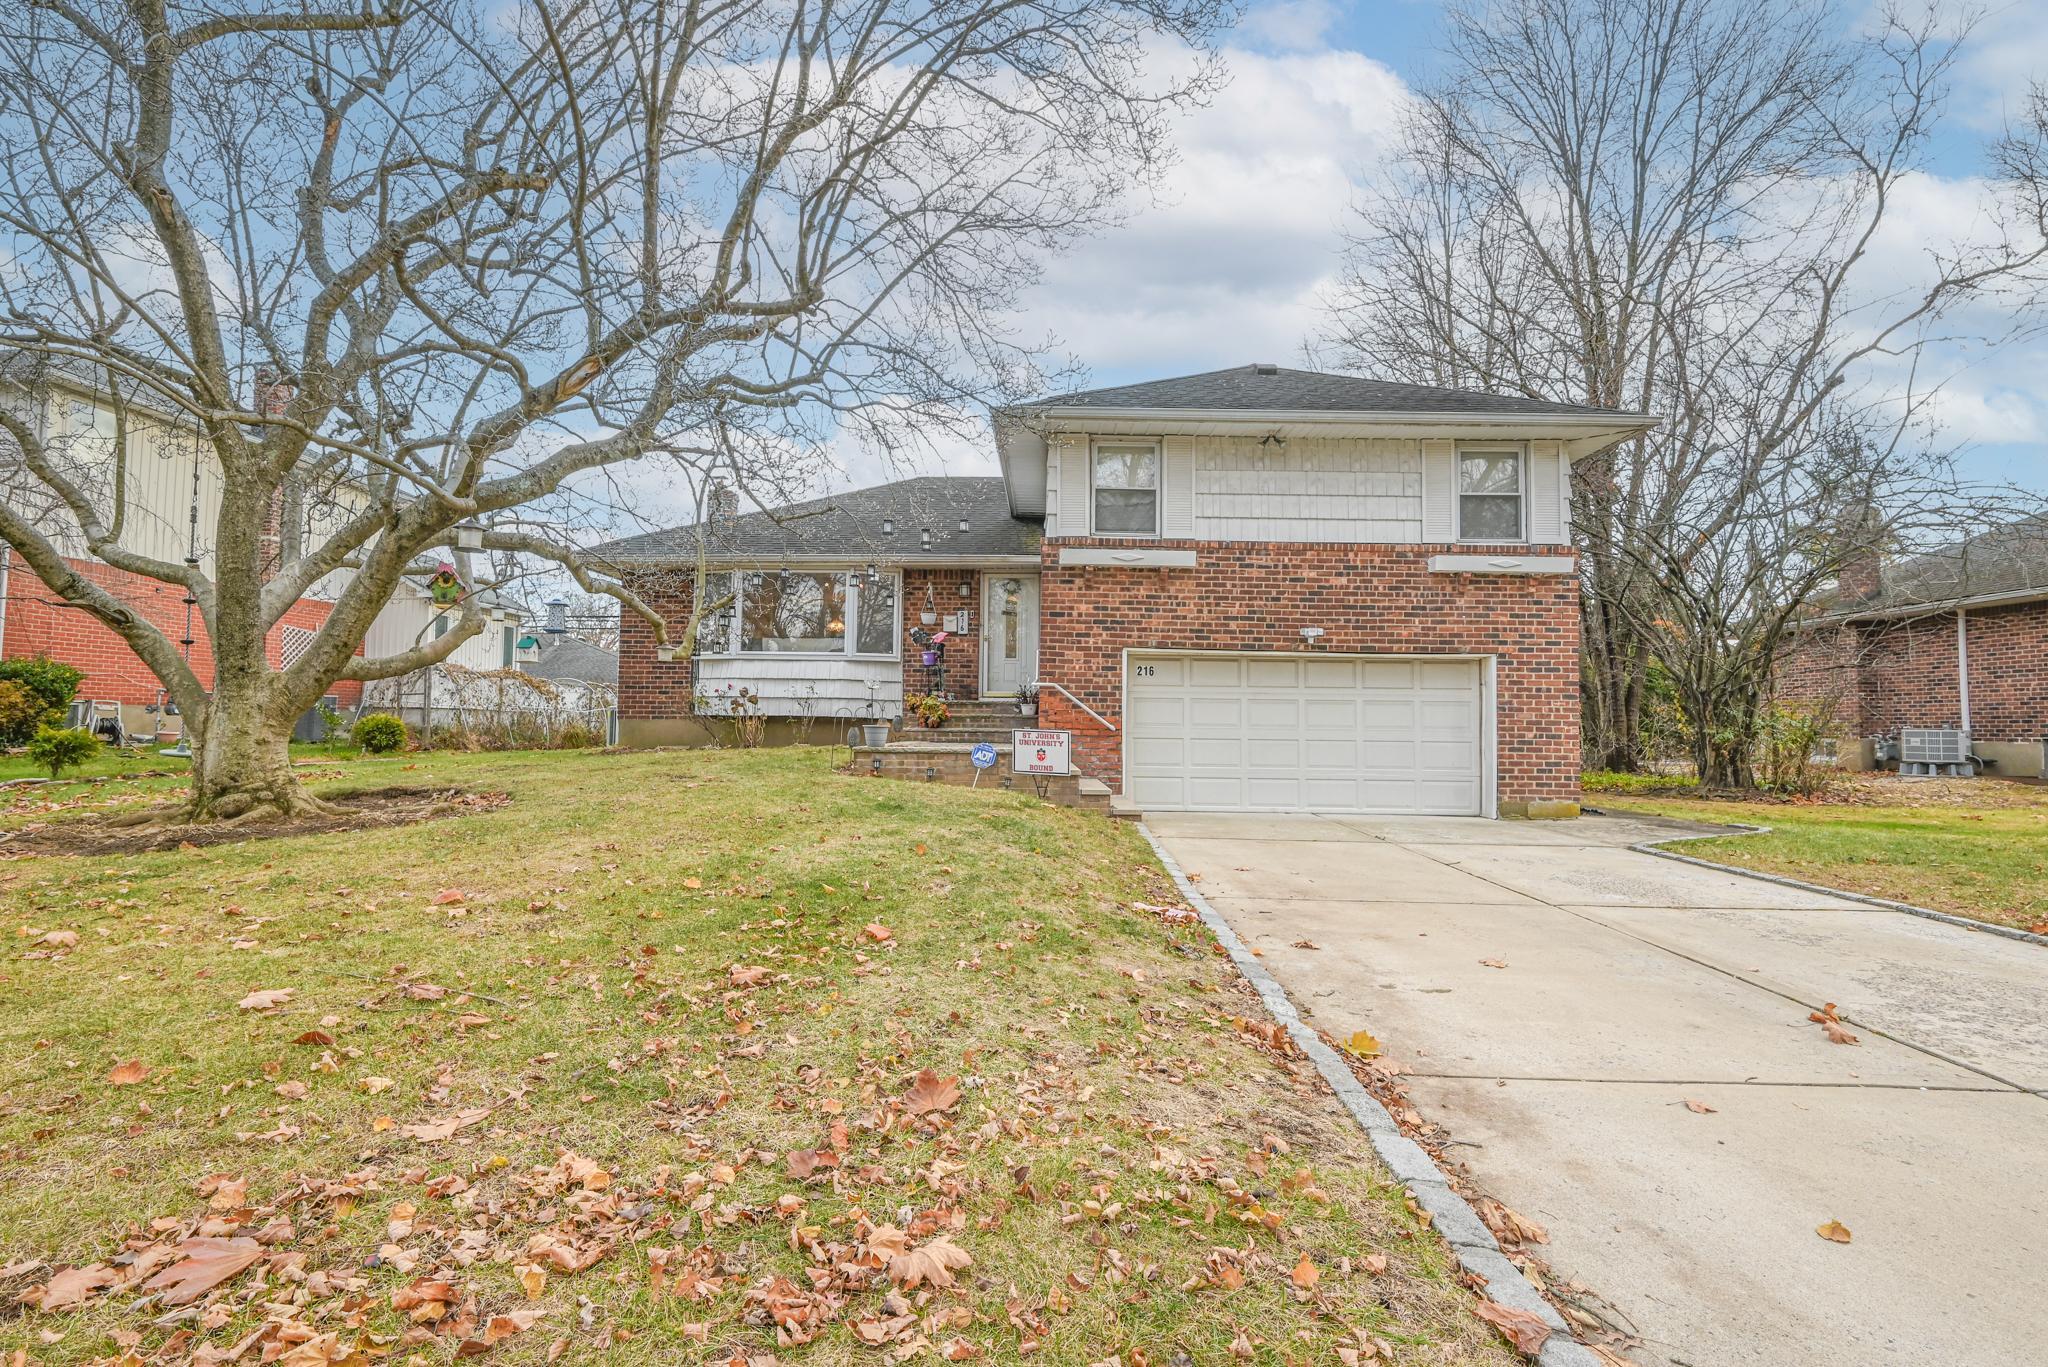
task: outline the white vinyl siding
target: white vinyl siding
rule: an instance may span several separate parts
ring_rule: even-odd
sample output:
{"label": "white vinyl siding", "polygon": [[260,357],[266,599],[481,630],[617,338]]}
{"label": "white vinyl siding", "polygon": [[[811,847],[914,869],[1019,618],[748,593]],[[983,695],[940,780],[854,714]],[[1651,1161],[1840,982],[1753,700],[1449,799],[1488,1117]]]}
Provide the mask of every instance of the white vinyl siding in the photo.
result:
{"label": "white vinyl siding", "polygon": [[1210,540],[1413,543],[1422,539],[1423,469],[1418,443],[1412,440],[1295,438],[1280,442],[1251,437],[1202,437],[1194,442],[1194,536]]}
{"label": "white vinyl siding", "polygon": [[1181,656],[1132,654],[1126,670],[1124,792],[1143,810],[1290,811],[1480,815],[1487,810],[1483,664],[1471,659],[1316,656],[1270,654]]}

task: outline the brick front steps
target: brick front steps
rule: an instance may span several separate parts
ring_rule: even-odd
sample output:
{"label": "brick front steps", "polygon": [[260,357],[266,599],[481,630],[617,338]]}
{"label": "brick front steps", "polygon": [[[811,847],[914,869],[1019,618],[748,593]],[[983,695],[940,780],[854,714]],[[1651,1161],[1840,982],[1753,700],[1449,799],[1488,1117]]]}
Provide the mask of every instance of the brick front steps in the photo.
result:
{"label": "brick front steps", "polygon": [[[1068,806],[1109,813],[1111,796],[1109,788],[1099,780],[1076,774],[1041,778],[1010,773],[1007,731],[998,745],[998,762],[988,770],[978,772],[969,760],[974,742],[911,740],[894,742],[884,747],[854,747],[851,771],[856,774],[1002,790],[1006,779],[1012,791],[1034,792],[1042,781],[1046,800]],[[941,731],[918,733],[926,736],[947,734]]]}

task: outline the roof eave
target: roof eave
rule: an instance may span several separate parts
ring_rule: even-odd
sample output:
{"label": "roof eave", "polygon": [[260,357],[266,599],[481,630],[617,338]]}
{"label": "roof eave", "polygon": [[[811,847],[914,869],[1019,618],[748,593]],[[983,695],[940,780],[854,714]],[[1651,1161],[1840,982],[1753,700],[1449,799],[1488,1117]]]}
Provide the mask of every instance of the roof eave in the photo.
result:
{"label": "roof eave", "polygon": [[1935,600],[1859,608],[1840,609],[1795,621],[1792,625],[1798,628],[1882,620],[1895,620],[1939,614],[1960,609],[2020,605],[2038,601],[2048,601],[2048,585],[1995,593],[1959,596]]}

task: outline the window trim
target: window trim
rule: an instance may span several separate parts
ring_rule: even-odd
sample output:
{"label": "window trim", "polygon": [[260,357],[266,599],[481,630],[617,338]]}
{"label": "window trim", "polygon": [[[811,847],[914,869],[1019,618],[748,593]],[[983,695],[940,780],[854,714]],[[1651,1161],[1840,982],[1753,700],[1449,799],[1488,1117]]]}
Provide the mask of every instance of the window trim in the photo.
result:
{"label": "window trim", "polygon": [[[1090,439],[1088,451],[1088,522],[1090,536],[1156,540],[1163,538],[1164,487],[1165,465],[1162,439],[1095,437]],[[1097,495],[1098,451],[1105,447],[1150,448],[1155,459],[1154,510],[1154,524],[1150,532],[1114,531],[1105,532],[1097,529]]]}
{"label": "window trim", "polygon": [[[885,653],[857,651],[858,636],[859,586],[848,582],[848,628],[841,651],[751,651],[740,648],[740,625],[744,612],[744,585],[747,575],[775,575],[781,567],[753,567],[714,568],[706,577],[731,576],[733,601],[726,610],[731,616],[725,650],[703,650],[703,631],[699,630],[696,657],[723,660],[785,659],[827,661],[900,661],[903,638],[903,577],[901,571],[884,571],[881,577],[893,583],[896,611],[891,614],[891,648]],[[838,576],[852,581],[865,577],[862,567],[791,566],[791,575]]]}
{"label": "window trim", "polygon": [[[1531,492],[1530,484],[1531,466],[1527,442],[1487,442],[1475,441],[1455,444],[1452,455],[1451,486],[1453,544],[1481,546],[1508,545],[1527,546],[1530,542]],[[1513,538],[1469,537],[1464,534],[1463,518],[1462,458],[1466,455],[1512,455],[1517,463],[1518,532]],[[1505,497],[1505,495],[1472,495],[1476,497]]]}

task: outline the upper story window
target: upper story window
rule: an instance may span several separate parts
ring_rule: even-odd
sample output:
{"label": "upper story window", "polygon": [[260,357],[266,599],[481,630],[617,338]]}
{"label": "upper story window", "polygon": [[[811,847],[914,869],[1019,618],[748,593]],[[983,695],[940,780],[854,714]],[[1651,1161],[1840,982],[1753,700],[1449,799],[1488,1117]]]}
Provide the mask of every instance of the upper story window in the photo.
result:
{"label": "upper story window", "polygon": [[1470,449],[1458,453],[1457,538],[1462,542],[1517,542],[1525,540],[1525,481],[1523,453],[1516,448],[1488,450]]}
{"label": "upper story window", "polygon": [[1159,534],[1160,453],[1157,444],[1117,443],[1096,445],[1093,454],[1093,532],[1104,536],[1127,535],[1155,536]]}
{"label": "upper story window", "polygon": [[894,655],[898,647],[897,581],[893,575],[868,576],[857,572],[766,571],[731,575],[720,573],[707,576],[706,599],[714,603],[732,593],[734,602],[702,621],[696,642],[699,654],[819,654]]}

